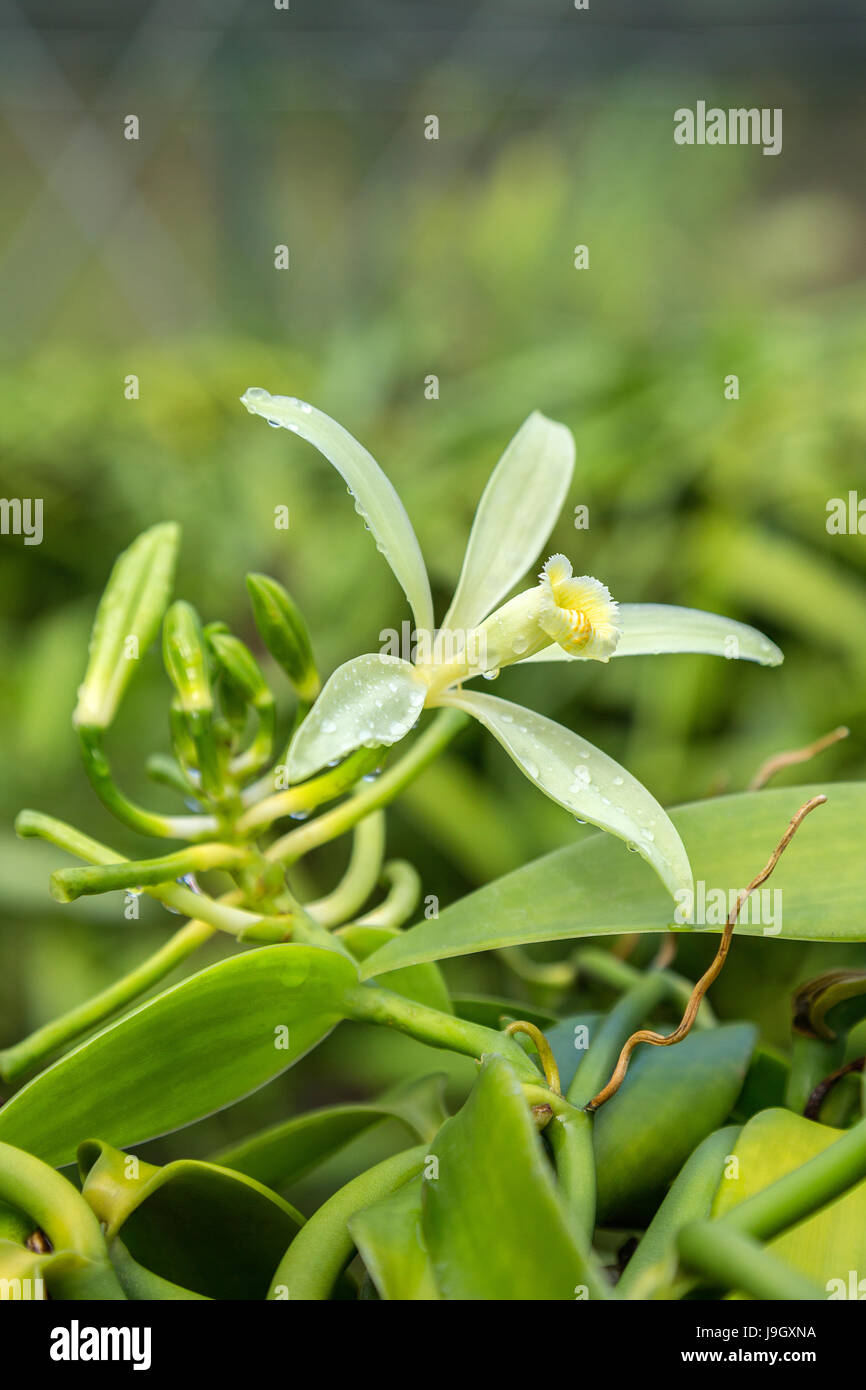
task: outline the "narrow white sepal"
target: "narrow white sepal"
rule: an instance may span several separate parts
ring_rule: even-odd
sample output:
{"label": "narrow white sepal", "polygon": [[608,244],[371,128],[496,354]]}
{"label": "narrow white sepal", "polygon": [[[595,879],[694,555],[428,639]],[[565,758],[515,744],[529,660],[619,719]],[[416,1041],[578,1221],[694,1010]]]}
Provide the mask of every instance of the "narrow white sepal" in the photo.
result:
{"label": "narrow white sepal", "polygon": [[569,428],[533,411],[511,440],[493,471],[478,504],[457,589],[442,627],[463,631],[476,627],[534,566],[545,545],[562,508],[572,476],[575,456],[574,440]]}
{"label": "narrow white sepal", "polygon": [[249,388],[241,398],[248,411],[297,434],[313,445],[341,474],[355,499],[356,508],[369,527],[379,549],[389,564],[411,605],[416,628],[420,633],[433,630],[433,609],[428,576],[416,535],[395,488],[372,456],[347,430],[321,411],[292,397],[273,396],[262,388]]}

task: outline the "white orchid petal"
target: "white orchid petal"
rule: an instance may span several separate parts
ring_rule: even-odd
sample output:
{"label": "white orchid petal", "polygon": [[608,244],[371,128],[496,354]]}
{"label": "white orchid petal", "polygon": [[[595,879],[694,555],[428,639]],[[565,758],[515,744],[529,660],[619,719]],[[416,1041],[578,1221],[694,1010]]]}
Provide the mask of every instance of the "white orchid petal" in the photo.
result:
{"label": "white orchid petal", "polygon": [[429,688],[412,665],[398,658],[381,654],[365,654],[347,662],[336,670],[326,683],[310,712],[292,739],[288,756],[288,775],[292,783],[304,780],[327,764],[362,746],[390,746],[405,736],[418,720]]}
{"label": "white orchid petal", "polygon": [[[780,664],[784,658],[779,648],[757,629],[720,615],[689,608],[665,605],[624,603],[619,605],[619,623],[623,633],[611,657],[681,653],[705,653],[772,666]],[[528,658],[526,662],[585,660],[581,655],[571,656],[556,644]]]}
{"label": "white orchid petal", "polygon": [[458,585],[443,626],[453,630],[470,630],[486,617],[537,561],[561,510],[571,479],[576,452],[571,430],[536,411],[528,417],[507,446],[489,480],[477,508]]}
{"label": "white orchid petal", "polygon": [[297,434],[313,445],[342,475],[355,499],[356,509],[364,519],[409,600],[417,631],[432,631],[434,618],[429,581],[419,545],[409,518],[393,485],[367,450],[340,425],[321,411],[292,397],[274,396],[261,388],[249,388],[241,398],[248,411]]}
{"label": "white orchid petal", "polygon": [[441,703],[455,706],[476,718],[493,734],[521,769],[544,793],[578,817],[612,833],[631,844],[654,869],[672,894],[692,887],[692,876],[686,851],[672,822],[647,789],[620,765],[571,730],[520,705],[474,691],[453,691],[441,697]]}

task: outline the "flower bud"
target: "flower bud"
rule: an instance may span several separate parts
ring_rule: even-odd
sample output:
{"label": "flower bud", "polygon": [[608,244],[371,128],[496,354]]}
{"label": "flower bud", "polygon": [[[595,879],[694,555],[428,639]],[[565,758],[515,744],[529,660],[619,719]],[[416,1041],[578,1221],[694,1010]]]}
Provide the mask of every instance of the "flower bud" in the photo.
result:
{"label": "flower bud", "polygon": [[250,574],[246,581],[253,607],[255,622],[265,644],[275,659],[286,673],[302,699],[310,704],[319,693],[320,683],[313,658],[310,637],[302,615],[284,588],[276,580],[261,574]]}
{"label": "flower bud", "polygon": [[189,603],[178,599],[166,613],[163,629],[163,656],[166,669],[177,693],[176,706],[185,716],[212,712],[213,702],[208,666],[208,653],[198,616]]}
{"label": "flower bud", "polygon": [[207,631],[208,641],[221,676],[245,702],[259,709],[273,703],[273,697],[257,661],[243,642],[227,631],[217,631],[210,627]]}
{"label": "flower bud", "polygon": [[88,666],[78,696],[73,722],[78,727],[98,730],[107,728],[113,720],[126,687],[136,668],[136,662],[155,637],[170,597],[180,536],[180,526],[171,522],[158,524],[144,532],[118,557],[98,606],[90,641]]}

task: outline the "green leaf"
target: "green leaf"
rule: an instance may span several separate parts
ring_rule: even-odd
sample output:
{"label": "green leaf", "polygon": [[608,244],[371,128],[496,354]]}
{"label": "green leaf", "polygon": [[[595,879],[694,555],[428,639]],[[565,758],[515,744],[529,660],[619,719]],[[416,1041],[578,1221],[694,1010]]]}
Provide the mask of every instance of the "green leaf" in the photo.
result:
{"label": "green leaf", "polygon": [[709,1135],[701,1142],[687,1160],[655,1214],[617,1285],[617,1292],[621,1297],[650,1298],[657,1287],[670,1282],[676,1275],[678,1263],[676,1245],[679,1231],[690,1222],[706,1218],[709,1214],[726,1160],[732,1152],[740,1131],[737,1126],[728,1126]]}
{"label": "green leaf", "polygon": [[[828,1297],[862,1297],[866,1284],[856,1292],[857,1281],[866,1276],[866,1181],[862,1181],[839,1198],[767,1243],[767,1249],[783,1262],[826,1288]],[[713,1219],[721,1216],[822,1152],[845,1133],[779,1108],[760,1112],[747,1123],[732,1153],[738,1161],[722,1178],[712,1209]],[[855,1271],[855,1293],[849,1291],[849,1271]]]}
{"label": "green leaf", "polygon": [[789,1059],[775,1049],[760,1043],[755,1049],[733,1115],[734,1119],[741,1123],[764,1109],[784,1105],[791,1067]]}
{"label": "green leaf", "polygon": [[596,1114],[594,1140],[598,1178],[598,1220],[603,1224],[642,1224],[652,1214],[666,1187],[695,1147],[727,1118],[741,1088],[756,1037],[756,1029],[748,1024],[732,1024],[690,1035],[680,1043],[665,1049],[651,1046],[638,1048],[620,1090]]}
{"label": "green leaf", "polygon": [[371,1126],[389,1118],[399,1119],[419,1138],[431,1137],[446,1116],[442,1098],[446,1076],[438,1073],[400,1087],[372,1102],[332,1106],[297,1116],[258,1133],[214,1156],[215,1162],[255,1178],[270,1187],[285,1188],[340,1150]]}
{"label": "green leaf", "polygon": [[239,1173],[204,1162],[183,1159],[157,1168],[98,1141],[88,1141],[79,1148],[79,1162],[83,1180],[82,1195],[99,1219],[109,1241],[119,1235],[132,1258],[146,1270],[205,1297],[217,1299],[262,1299],[266,1294],[273,1270],[304,1221],[299,1212],[259,1183]]}
{"label": "green leaf", "polygon": [[349,1223],[358,1212],[390,1195],[417,1175],[426,1155],[423,1145],[391,1156],[352,1180],[330,1197],[312,1216],[277,1266],[268,1295],[270,1299],[300,1301],[325,1300],[331,1297],[345,1268],[355,1252]]}
{"label": "green leaf", "polygon": [[368,1207],[353,1217],[348,1223],[351,1235],[381,1298],[394,1301],[431,1301],[439,1298],[422,1230],[422,1181],[419,1177],[408,1182],[390,1197]]}
{"label": "green leaf", "polygon": [[[787,939],[856,941],[866,939],[866,863],[861,852],[862,826],[866,818],[866,782],[773,789],[710,799],[675,809],[670,816],[683,838],[696,878],[728,898],[744,887],[765,862],[795,811],[810,797],[825,791],[829,801],[806,820],[777,866],[764,893],[782,892],[781,931],[771,927],[770,934]],[[674,922],[672,901],[637,855],[629,855],[619,842],[606,836],[592,835],[512,872],[440,911],[439,920],[423,921],[369,957],[362,967],[363,977],[379,976],[399,967],[512,945],[634,932],[662,932]],[[764,926],[743,911],[736,935],[764,936]],[[723,920],[691,930],[719,931]]]}
{"label": "green leaf", "polygon": [[116,1146],[130,1146],[182,1127],[240,1099],[289,1067],[325,1036],[342,1016],[341,999],[356,979],[352,963],[336,952],[293,944],[265,947],[226,959],[169,989],[106,1028],[32,1080],[0,1110],[0,1140],[25,1148],[57,1167],[71,1162],[79,1143],[97,1133]]}
{"label": "green leaf", "polygon": [[460,1113],[442,1127],[430,1151],[438,1163],[425,1169],[423,1231],[440,1293],[449,1300],[575,1300],[577,1289],[591,1284],[584,1250],[568,1216],[517,1078],[506,1060],[491,1055],[483,1063],[477,1083]]}
{"label": "green leaf", "polygon": [[[387,988],[405,997],[450,1014],[455,1012],[442,974],[436,964],[430,963],[411,967],[390,973]],[[335,935],[346,945],[357,960],[362,961],[391,939],[400,935],[399,928],[369,926],[353,923],[336,930]]]}
{"label": "green leaf", "polygon": [[140,1301],[201,1301],[204,1296],[170,1282],[139,1265],[131,1256],[121,1240],[115,1238],[109,1249],[110,1258],[119,1282],[128,1300]]}

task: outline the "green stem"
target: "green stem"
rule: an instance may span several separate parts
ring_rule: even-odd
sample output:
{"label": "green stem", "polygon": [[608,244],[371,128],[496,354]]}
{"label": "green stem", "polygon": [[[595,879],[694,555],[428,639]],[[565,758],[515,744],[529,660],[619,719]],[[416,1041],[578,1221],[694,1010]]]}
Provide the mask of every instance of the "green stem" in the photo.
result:
{"label": "green stem", "polygon": [[152,886],[168,883],[187,874],[219,867],[237,867],[248,858],[248,852],[236,846],[214,843],[193,846],[181,851],[149,860],[137,861],[122,860],[114,864],[57,870],[51,875],[50,888],[52,896],[58,901],[71,902],[81,896],[128,888]]}
{"label": "green stem", "polygon": [[740,1132],[740,1126],[728,1126],[707,1136],[691,1154],[657,1210],[628,1263],[616,1287],[620,1297],[645,1300],[655,1297],[658,1291],[671,1285],[677,1274],[677,1236],[685,1225],[707,1218],[724,1171],[725,1160],[731,1155]]}
{"label": "green stem", "polygon": [[172,756],[154,752],[146,758],[145,768],[151,779],[174,790],[186,799],[192,798],[201,800],[201,789],[189,781],[180,763]]}
{"label": "green stem", "polygon": [[79,732],[83,763],[91,784],[102,802],[121,822],[142,833],[150,836],[191,840],[206,838],[217,832],[218,826],[214,817],[201,815],[182,817],[165,816],[148,811],[129,800],[114,783],[109,762],[103,750],[100,731],[81,728]]}
{"label": "green stem", "polygon": [[90,999],[41,1027],[19,1042],[0,1052],[0,1076],[7,1081],[13,1081],[69,1042],[94,1028],[136,999],[157,983],[212,936],[215,928],[199,920],[188,922],[159,949],[138,966]]}
{"label": "green stem", "polygon": [[378,766],[387,750],[377,749],[358,749],[337,766],[301,784],[259,799],[263,792],[273,788],[275,774],[244,790],[242,800],[249,808],[239,819],[237,829],[242,834],[265,829],[278,819],[313,811],[321,804],[337,798],[355,786],[360,779]]}
{"label": "green stem", "polygon": [[347,1016],[355,1020],[393,1027],[430,1046],[447,1049],[478,1059],[489,1053],[496,1053],[508,1059],[521,1080],[538,1083],[541,1074],[519,1044],[504,1034],[439,1011],[378,987],[363,984],[351,991],[342,1002]]}
{"label": "green stem", "polygon": [[385,865],[382,876],[389,885],[386,897],[373,909],[356,919],[356,925],[394,928],[402,926],[415,910],[420,894],[421,883],[419,874],[412,864],[404,860],[394,860]]}
{"label": "green stem", "polygon": [[290,863],[295,862],[312,850],[346,832],[372,811],[389,803],[431,762],[465,725],[467,718],[463,713],[448,710],[440,713],[401,759],[374,782],[367,785],[331,811],[281,837],[267,851],[267,857]]}
{"label": "green stem", "polygon": [[420,1172],[427,1154],[427,1145],[420,1145],[388,1158],[349,1182],[320,1207],[299,1231],[276,1270],[268,1295],[269,1299],[287,1298],[293,1301],[327,1300],[341,1272],[351,1259],[355,1247],[347,1224],[357,1212],[392,1194]]}
{"label": "green stem", "polygon": [[556,1114],[544,1131],[552,1150],[558,1180],[569,1210],[587,1243],[591,1244],[595,1224],[596,1204],[596,1171],[593,1144],[593,1117],[583,1110],[574,1109]]}
{"label": "green stem", "polygon": [[822,1152],[751,1197],[746,1199],[719,1219],[717,1223],[762,1240],[770,1239],[829,1203],[866,1177],[866,1119],[863,1119]]}
{"label": "green stem", "polygon": [[642,975],[610,1011],[578,1066],[568,1091],[568,1100],[575,1106],[583,1107],[605,1086],[613,1071],[624,1043],[643,1023],[667,996],[670,985],[661,971],[651,971]]}
{"label": "green stem", "polygon": [[72,1251],[95,1262],[108,1262],[107,1249],[99,1222],[92,1210],[73,1185],[51,1167],[32,1155],[5,1143],[0,1143],[0,1200],[24,1212],[33,1219],[35,1226],[47,1235],[55,1251]]}
{"label": "green stem", "polygon": [[826,1294],[820,1287],[766,1252],[757,1241],[739,1231],[725,1227],[722,1222],[703,1221],[685,1226],[678,1235],[677,1242],[681,1257],[690,1268],[717,1287],[747,1294],[756,1299],[778,1301],[801,1300],[823,1300]]}
{"label": "green stem", "polygon": [[266,765],[272,756],[276,729],[276,709],[274,701],[270,700],[259,703],[256,707],[258,726],[249,747],[232,760],[230,767],[230,774],[236,778],[255,776]]}
{"label": "green stem", "polygon": [[329,894],[318,900],[305,905],[308,915],[324,926],[331,927],[347,921],[361,908],[375,888],[381,869],[385,840],[385,820],[382,812],[375,812],[355,826],[351,854],[347,870],[336,888]]}
{"label": "green stem", "polygon": [[[144,892],[187,917],[207,923],[236,937],[268,920],[260,914],[253,913],[231,906],[227,900],[218,901],[204,894],[194,892],[181,884],[163,884],[156,886],[144,886]],[[23,837],[38,836],[79,857],[101,865],[130,863],[111,849],[63,822],[38,812],[28,810],[20,813],[15,822],[16,832]]]}

